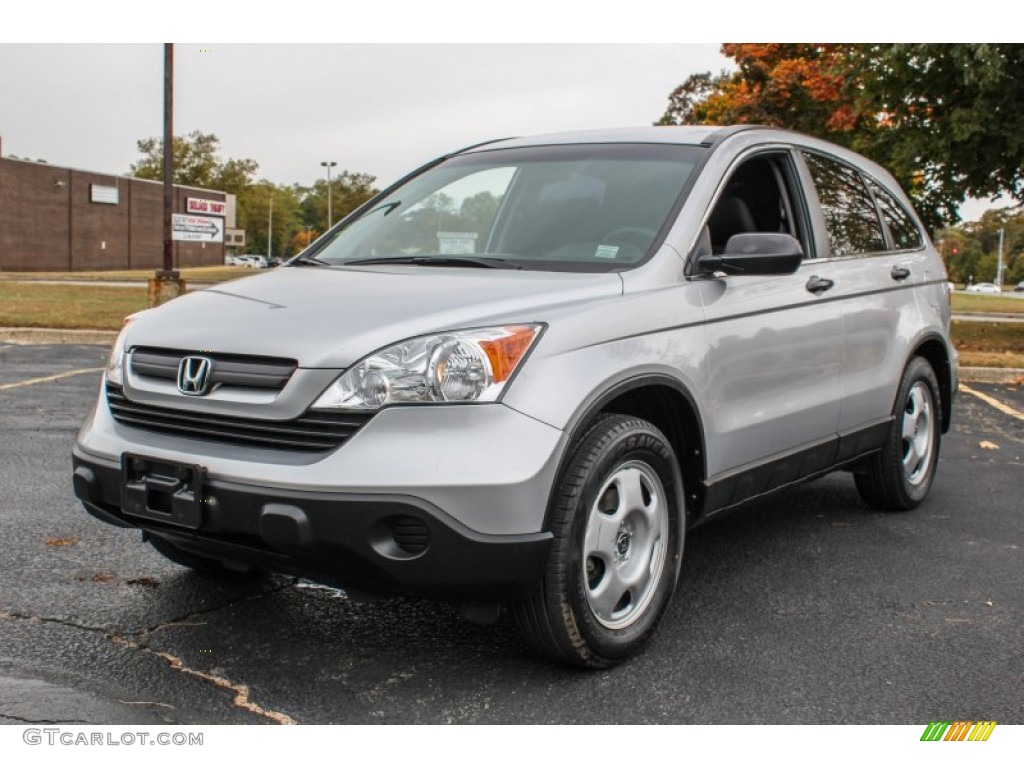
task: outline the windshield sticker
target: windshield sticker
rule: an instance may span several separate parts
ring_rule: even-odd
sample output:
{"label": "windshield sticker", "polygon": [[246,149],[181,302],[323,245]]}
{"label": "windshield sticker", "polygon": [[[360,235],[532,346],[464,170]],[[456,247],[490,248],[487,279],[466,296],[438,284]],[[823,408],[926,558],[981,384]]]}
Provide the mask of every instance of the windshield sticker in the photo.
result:
{"label": "windshield sticker", "polygon": [[619,246],[604,245],[602,244],[597,247],[594,255],[595,258],[608,259],[615,259],[619,250]]}

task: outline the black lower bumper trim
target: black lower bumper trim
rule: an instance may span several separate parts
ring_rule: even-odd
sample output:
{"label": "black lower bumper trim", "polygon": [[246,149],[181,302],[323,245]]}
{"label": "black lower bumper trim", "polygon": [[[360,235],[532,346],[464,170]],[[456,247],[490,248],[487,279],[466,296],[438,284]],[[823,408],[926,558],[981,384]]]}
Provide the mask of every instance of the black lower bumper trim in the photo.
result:
{"label": "black lower bumper trim", "polygon": [[221,560],[249,565],[372,594],[414,596],[442,599],[509,599],[528,596],[540,582],[552,540],[551,533],[516,535],[486,535],[470,530],[439,509],[422,500],[406,496],[308,492],[256,487],[207,479],[203,489],[202,519],[197,529],[185,528],[127,514],[122,510],[122,467],[83,455],[77,448],[73,455],[75,492],[88,512],[104,522],[123,527],[134,527],[165,538],[190,553]]}

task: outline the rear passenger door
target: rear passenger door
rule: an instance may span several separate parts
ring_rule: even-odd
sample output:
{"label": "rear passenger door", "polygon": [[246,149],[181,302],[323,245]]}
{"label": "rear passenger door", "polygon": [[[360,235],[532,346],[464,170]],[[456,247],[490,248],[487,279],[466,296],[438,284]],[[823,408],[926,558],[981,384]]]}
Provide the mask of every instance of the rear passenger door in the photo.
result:
{"label": "rear passenger door", "polygon": [[851,458],[878,445],[884,437],[901,374],[915,336],[921,324],[913,288],[927,278],[925,240],[916,222],[894,193],[856,167],[837,158],[806,149],[800,153],[818,198],[812,203],[812,218],[824,232],[827,245],[829,278],[834,282],[825,294],[841,307],[843,323],[840,381],[842,395],[839,422],[839,461]]}

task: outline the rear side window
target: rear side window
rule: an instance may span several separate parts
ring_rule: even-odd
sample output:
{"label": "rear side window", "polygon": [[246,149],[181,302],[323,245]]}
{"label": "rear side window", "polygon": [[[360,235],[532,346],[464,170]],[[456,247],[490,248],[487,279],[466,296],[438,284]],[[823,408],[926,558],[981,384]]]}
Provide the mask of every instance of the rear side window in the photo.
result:
{"label": "rear side window", "polygon": [[885,241],[874,203],[860,174],[853,168],[830,158],[806,152],[804,156],[814,181],[825,220],[833,256],[886,251]]}
{"label": "rear side window", "polygon": [[889,232],[894,250],[913,250],[923,247],[923,239],[920,231],[911,216],[892,195],[877,185],[872,183],[872,191],[875,196],[884,223]]}

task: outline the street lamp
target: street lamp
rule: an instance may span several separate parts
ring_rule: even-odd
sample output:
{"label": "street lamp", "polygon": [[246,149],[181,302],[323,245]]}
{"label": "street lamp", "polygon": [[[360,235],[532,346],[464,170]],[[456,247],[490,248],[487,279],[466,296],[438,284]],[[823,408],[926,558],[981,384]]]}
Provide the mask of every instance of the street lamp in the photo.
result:
{"label": "street lamp", "polygon": [[273,197],[271,193],[269,201],[268,230],[267,258],[268,264],[272,258],[273,219]]}
{"label": "street lamp", "polygon": [[331,168],[338,164],[334,161],[323,161],[319,164],[327,169],[328,206],[328,217],[327,228],[329,229],[332,224],[332,201],[331,178]]}

